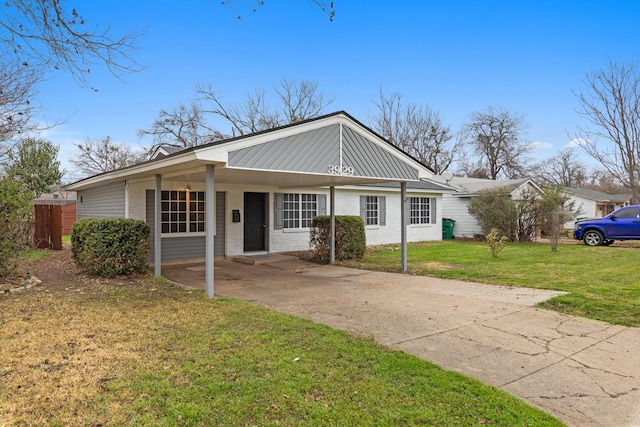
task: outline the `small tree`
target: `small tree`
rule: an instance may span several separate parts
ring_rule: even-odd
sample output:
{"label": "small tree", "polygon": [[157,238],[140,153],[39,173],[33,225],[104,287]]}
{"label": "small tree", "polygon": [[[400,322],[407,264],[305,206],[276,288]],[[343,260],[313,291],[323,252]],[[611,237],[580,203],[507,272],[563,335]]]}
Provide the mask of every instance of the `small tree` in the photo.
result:
{"label": "small tree", "polygon": [[515,204],[511,198],[510,192],[505,188],[498,188],[500,189],[483,191],[476,197],[471,200],[468,209],[469,213],[476,218],[481,228],[482,233],[485,237],[490,233],[492,229],[497,229],[501,235],[505,236],[510,240],[516,240],[517,232],[517,209]]}
{"label": "small tree", "polygon": [[536,233],[539,221],[538,201],[540,197],[539,194],[532,191],[526,190],[520,194],[516,200],[512,200],[515,206],[515,211],[516,231],[515,240],[520,242],[535,241]]}
{"label": "small tree", "polygon": [[575,202],[563,193],[560,186],[546,188],[543,195],[539,201],[539,225],[542,233],[549,237],[552,251],[556,251],[560,232],[561,225],[565,222],[575,218],[578,213],[575,208]]}
{"label": "small tree", "polygon": [[504,187],[499,189],[481,191],[479,195],[471,200],[467,211],[478,221],[484,236],[488,235],[492,229],[496,229],[510,241],[535,241],[536,229],[538,222],[538,210],[537,205],[539,196],[534,192],[526,190],[519,194],[518,198],[514,200],[509,188]]}
{"label": "small tree", "polygon": [[499,253],[506,245],[508,238],[500,233],[498,229],[494,228],[486,235],[486,241],[489,245],[491,252],[493,258],[497,258]]}
{"label": "small tree", "polygon": [[14,149],[8,153],[8,158],[4,165],[7,174],[20,180],[36,197],[43,193],[47,193],[54,184],[59,183],[63,175],[60,169],[60,163],[57,159],[59,147],[44,139],[25,138]]}

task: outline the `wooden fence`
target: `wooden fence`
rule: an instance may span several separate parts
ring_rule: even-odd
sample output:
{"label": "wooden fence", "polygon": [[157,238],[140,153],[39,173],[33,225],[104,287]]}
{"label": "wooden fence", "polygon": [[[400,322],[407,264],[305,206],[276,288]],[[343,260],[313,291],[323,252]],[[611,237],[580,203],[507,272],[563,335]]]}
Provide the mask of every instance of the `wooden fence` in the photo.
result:
{"label": "wooden fence", "polygon": [[43,249],[47,248],[57,250],[62,250],[62,236],[71,234],[72,226],[76,219],[76,204],[60,205],[36,204],[34,207],[34,227],[33,232],[34,242],[34,246]]}

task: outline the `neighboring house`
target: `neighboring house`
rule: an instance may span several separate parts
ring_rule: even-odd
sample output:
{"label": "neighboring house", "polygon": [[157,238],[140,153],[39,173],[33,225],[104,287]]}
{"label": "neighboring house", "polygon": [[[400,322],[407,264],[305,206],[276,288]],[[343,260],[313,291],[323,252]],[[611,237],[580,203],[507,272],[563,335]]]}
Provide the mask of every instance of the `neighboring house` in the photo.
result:
{"label": "neighboring house", "polygon": [[[631,201],[631,194],[609,194],[593,190],[571,187],[563,187],[563,192],[570,198],[570,202],[574,202],[574,209],[577,213],[577,218],[600,218],[605,216],[617,209],[621,207],[630,205]],[[573,229],[576,221],[570,221],[565,223],[564,227],[567,229]]]}
{"label": "neighboring house", "polygon": [[518,200],[524,192],[529,191],[542,194],[542,189],[531,180],[527,178],[508,180],[495,180],[476,178],[471,178],[454,176],[448,179],[441,175],[438,180],[455,188],[457,192],[451,193],[447,192],[443,193],[442,208],[444,218],[453,219],[455,223],[453,230],[453,236],[459,238],[471,238],[482,233],[481,228],[477,221],[468,211],[469,204],[473,198],[477,196],[481,191],[505,188],[510,192],[512,199]]}
{"label": "neighboring house", "polygon": [[152,160],[81,180],[65,187],[78,192],[78,218],[95,217],[123,217],[144,220],[151,228],[151,259],[155,262],[159,251],[161,260],[205,257],[210,246],[215,255],[233,256],[252,253],[303,250],[309,248],[309,227],[312,217],[322,214],[359,215],[365,220],[368,244],[399,243],[403,237],[401,223],[402,209],[401,186],[405,188],[406,241],[442,240],[442,193],[454,191],[444,183],[435,181],[433,171],[394,146],[343,111],[270,130],[173,152],[158,150]]}

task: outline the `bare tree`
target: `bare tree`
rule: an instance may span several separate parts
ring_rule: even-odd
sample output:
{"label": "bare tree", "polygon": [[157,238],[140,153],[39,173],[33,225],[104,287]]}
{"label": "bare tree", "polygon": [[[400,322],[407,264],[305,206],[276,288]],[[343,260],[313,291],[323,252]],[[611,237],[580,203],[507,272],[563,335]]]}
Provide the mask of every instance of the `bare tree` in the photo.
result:
{"label": "bare tree", "polygon": [[582,187],[587,181],[587,172],[585,166],[575,158],[575,148],[565,148],[559,152],[557,156],[545,160],[537,164],[532,167],[533,174],[537,182],[568,187]]}
{"label": "bare tree", "polygon": [[[334,99],[326,99],[324,93],[319,91],[317,83],[304,80],[299,82],[282,79],[279,86],[274,86],[276,102],[274,107],[269,104],[267,91],[256,89],[253,93],[247,94],[244,102],[236,105],[225,102],[223,96],[215,90],[211,84],[195,86],[196,98],[189,107],[180,104],[174,111],[161,110],[159,116],[150,128],[137,131],[140,137],[153,136],[154,147],[164,144],[186,147],[195,146],[231,137],[249,134],[320,116],[324,109]],[[225,132],[218,129],[211,124],[216,119],[222,119],[229,126],[229,130]]]}
{"label": "bare tree", "polygon": [[282,78],[280,82],[280,86],[275,86],[274,89],[280,100],[276,115],[281,125],[284,124],[294,123],[321,115],[325,107],[332,103],[334,99],[325,99],[324,93],[318,91],[318,83],[305,80],[298,81]]}
{"label": "bare tree", "polygon": [[[627,64],[610,60],[604,68],[586,74],[585,85],[585,92],[576,93],[580,106],[576,113],[588,120],[595,128],[578,127],[578,136],[584,142],[580,146],[593,158],[615,179],[621,182],[632,194],[631,201],[635,204],[640,202],[640,77],[637,61]],[[600,140],[606,140],[605,144],[599,144]]]}
{"label": "bare tree", "polygon": [[32,117],[34,110],[31,101],[36,92],[36,86],[40,79],[41,74],[40,69],[33,67],[26,67],[13,62],[7,64],[0,61],[0,140],[5,143],[0,145],[0,159],[6,157],[7,152],[11,150],[12,146],[4,141],[10,140],[19,134],[32,130],[35,126],[32,121]]}
{"label": "bare tree", "polygon": [[[310,3],[314,4],[320,8],[329,18],[330,21],[333,21],[335,15],[334,2],[327,2],[319,0],[310,0]],[[236,14],[237,19],[242,19],[241,12],[238,12],[237,0],[224,0],[220,3],[229,7],[232,13]],[[258,8],[265,5],[265,0],[249,0],[247,3],[253,13],[257,12]]]}
{"label": "bare tree", "polygon": [[266,90],[255,90],[253,94],[247,94],[244,103],[237,105],[227,105],[220,94],[216,92],[212,85],[197,85],[196,90],[196,97],[206,105],[204,111],[224,120],[230,125],[232,136],[243,135],[294,123],[319,116],[327,106],[333,102],[333,98],[326,99],[324,93],[318,90],[318,83],[305,80],[299,82],[282,78],[278,87],[274,85],[275,97],[278,101],[274,108],[268,102],[268,95]]}
{"label": "bare tree", "polygon": [[83,143],[75,144],[80,153],[70,158],[71,163],[75,165],[80,172],[88,176],[110,171],[137,163],[144,160],[144,153],[134,150],[130,145],[114,143],[109,136],[99,140],[94,140],[87,138]]}
{"label": "bare tree", "polygon": [[513,113],[507,110],[490,107],[485,112],[475,112],[471,114],[468,122],[461,129],[463,137],[473,149],[478,158],[480,169],[485,171],[487,177],[494,180],[501,178],[506,178],[510,179],[524,176],[528,159],[527,155],[531,150],[531,146],[523,140],[524,133],[528,126],[523,115],[518,113]]}
{"label": "bare tree", "polygon": [[191,147],[200,145],[224,138],[226,136],[206,124],[204,117],[204,113],[200,104],[194,101],[190,106],[181,104],[172,111],[164,110],[160,110],[159,116],[154,122],[149,130],[138,130],[138,136],[141,137],[148,135],[152,136],[154,143],[150,149],[151,152],[160,145],[171,145],[179,147]]}
{"label": "bare tree", "polygon": [[623,184],[606,170],[602,168],[595,168],[588,173],[589,178],[584,185],[585,188],[594,190],[610,194],[622,194],[628,191]]}
{"label": "bare tree", "polygon": [[142,68],[132,58],[131,54],[134,49],[134,43],[143,33],[132,32],[121,37],[112,36],[109,27],[90,26],[76,9],[67,10],[59,0],[6,0],[0,8],[0,143],[0,158],[4,158],[17,142],[14,138],[27,132],[44,129],[31,120],[38,109],[32,102],[37,92],[37,85],[51,72],[61,70],[70,74],[79,84],[86,85],[91,65],[104,65],[118,78],[125,73],[138,71]]}
{"label": "bare tree", "polygon": [[0,11],[0,43],[7,48],[3,55],[5,59],[10,55],[15,59],[15,63],[33,67],[60,70],[70,73],[78,83],[85,85],[92,65],[104,65],[117,77],[127,73],[139,71],[142,67],[132,58],[132,53],[135,49],[134,43],[144,33],[133,31],[120,37],[112,35],[109,26],[103,27],[89,24],[75,8],[66,9],[61,0],[5,0]]}
{"label": "bare tree", "polygon": [[444,125],[440,113],[425,105],[412,104],[402,105],[402,95],[396,92],[386,97],[380,90],[380,100],[374,103],[378,109],[378,114],[372,118],[372,129],[396,146],[431,168],[438,174],[445,172],[451,167],[453,163],[461,159],[463,155],[461,140],[452,142],[453,137],[448,126]]}

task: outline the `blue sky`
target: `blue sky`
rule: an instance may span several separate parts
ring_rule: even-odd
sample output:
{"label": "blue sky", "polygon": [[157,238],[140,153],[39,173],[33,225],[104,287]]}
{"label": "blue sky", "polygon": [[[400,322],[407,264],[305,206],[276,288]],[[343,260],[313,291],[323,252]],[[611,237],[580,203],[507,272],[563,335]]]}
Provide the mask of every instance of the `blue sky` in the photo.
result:
{"label": "blue sky", "polygon": [[[229,103],[239,103],[256,88],[269,89],[282,78],[315,81],[327,96],[336,98],[325,112],[344,110],[369,125],[381,87],[384,93],[401,92],[405,103],[423,103],[438,111],[455,132],[471,113],[493,106],[524,114],[530,126],[526,137],[541,147],[534,155],[540,159],[552,156],[568,144],[577,124],[585,124],[576,113],[577,100],[572,91],[582,90],[585,73],[603,67],[609,59],[627,61],[639,59],[636,52],[640,36],[640,1],[401,1],[335,1],[335,20],[331,22],[311,0],[265,0],[265,5],[252,14],[245,0],[238,0],[235,13],[217,1],[197,0],[182,2],[159,0],[86,2],[67,0],[66,8],[76,7],[90,24],[109,25],[117,34],[146,28],[146,33],[139,41],[135,57],[146,69],[118,80],[102,69],[92,71],[91,83],[100,91],[94,92],[77,86],[69,76],[55,75],[41,86],[38,100],[48,121],[65,120],[62,124],[41,135],[61,146],[59,156],[64,168],[73,172],[67,158],[76,153],[72,143],[109,136],[115,141],[137,146],[152,144],[149,137],[138,139],[137,129],[149,128],[161,108],[171,109],[180,103],[190,103],[196,83],[211,83]],[[576,153],[587,163],[584,153]]]}

